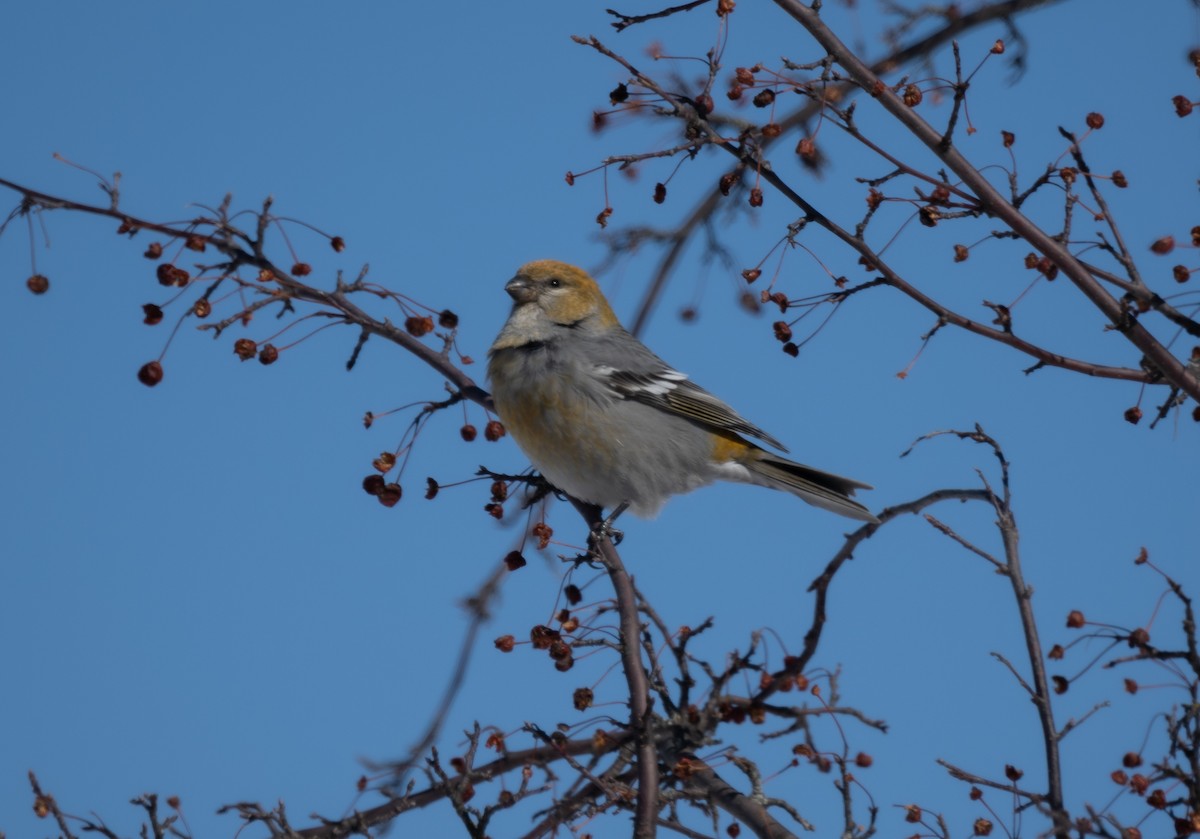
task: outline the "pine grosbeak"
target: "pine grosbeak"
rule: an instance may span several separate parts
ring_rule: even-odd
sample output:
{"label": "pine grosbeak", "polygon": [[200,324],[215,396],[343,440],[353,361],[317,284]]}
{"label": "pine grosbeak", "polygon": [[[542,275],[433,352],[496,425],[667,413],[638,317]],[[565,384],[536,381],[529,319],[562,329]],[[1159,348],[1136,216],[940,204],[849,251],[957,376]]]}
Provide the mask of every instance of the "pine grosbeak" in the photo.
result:
{"label": "pine grosbeak", "polygon": [[857,489],[871,489],[869,485],[805,466],[769,452],[742,437],[747,434],[784,451],[783,445],[668,365],[622,327],[595,281],[580,268],[546,259],[524,265],[504,288],[515,301],[509,318],[490,349],[488,370],[495,408],[508,431],[541,474],[557,488],[582,501],[612,510],[609,523],[627,507],[641,517],[653,517],[669,497],[722,479],[789,491],[811,504],[862,521],[878,521],[869,510],[849,497]]}

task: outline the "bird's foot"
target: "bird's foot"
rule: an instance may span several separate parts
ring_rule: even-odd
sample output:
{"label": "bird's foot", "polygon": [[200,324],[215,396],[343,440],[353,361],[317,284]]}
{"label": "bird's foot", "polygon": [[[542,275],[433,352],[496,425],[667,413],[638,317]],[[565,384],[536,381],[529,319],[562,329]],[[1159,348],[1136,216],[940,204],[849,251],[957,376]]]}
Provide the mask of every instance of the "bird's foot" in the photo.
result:
{"label": "bird's foot", "polygon": [[592,537],[597,540],[607,538],[611,541],[614,547],[620,544],[624,537],[623,531],[613,528],[607,520],[598,524],[592,531]]}
{"label": "bird's foot", "polygon": [[613,525],[615,521],[628,507],[631,502],[625,501],[617,506],[606,518],[595,526],[592,532],[593,537],[597,539],[606,537],[610,539],[613,545],[616,546],[620,544],[624,537],[623,531],[616,529]]}

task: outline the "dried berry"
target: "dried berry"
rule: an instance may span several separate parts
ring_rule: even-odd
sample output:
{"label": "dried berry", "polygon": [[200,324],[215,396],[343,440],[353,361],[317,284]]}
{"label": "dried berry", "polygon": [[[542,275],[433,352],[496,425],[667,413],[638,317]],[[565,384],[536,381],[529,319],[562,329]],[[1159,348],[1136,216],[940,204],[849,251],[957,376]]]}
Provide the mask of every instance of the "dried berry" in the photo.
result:
{"label": "dried berry", "polygon": [[578,586],[574,584],[569,584],[564,589],[564,595],[568,603],[572,605],[575,605],[582,601],[582,593]]}
{"label": "dried berry", "polygon": [[267,343],[261,348],[258,354],[258,359],[261,364],[266,365],[272,364],[278,359],[279,353],[278,349],[274,345]]}
{"label": "dried berry", "polygon": [[774,90],[770,88],[765,88],[753,97],[752,102],[756,107],[763,108],[767,107],[773,104],[776,98],[776,94]]}
{"label": "dried berry", "polygon": [[161,243],[155,242],[151,242],[142,256],[148,259],[155,260],[161,258],[163,251],[163,247]]}
{"label": "dried berry", "polygon": [[396,456],[393,452],[385,451],[380,454],[373,462],[373,467],[380,473],[385,473],[391,470],[396,465]]}
{"label": "dried berry", "polygon": [[791,340],[792,336],[792,328],[785,322],[781,320],[773,323],[774,337],[783,344]]}
{"label": "dried berry", "polygon": [[737,177],[734,173],[725,173],[719,180],[719,189],[722,195],[728,196],[734,184],[736,183]]}
{"label": "dried berry", "polygon": [[447,309],[440,312],[438,316],[438,323],[442,328],[449,329],[456,329],[459,323],[459,319],[457,314]]}
{"label": "dried berry", "polygon": [[47,277],[42,274],[34,274],[26,279],[26,284],[29,291],[36,295],[44,294],[49,288],[50,283]]}
{"label": "dried berry", "polygon": [[910,84],[905,87],[902,97],[903,102],[909,107],[913,108],[919,105],[923,99],[923,94],[920,88],[914,84]]}
{"label": "dried berry", "polygon": [[344,251],[346,246],[344,239],[340,236],[335,236],[330,239],[330,246],[335,252],[340,253]]}
{"label": "dried berry", "polygon": [[205,318],[211,313],[212,309],[211,303],[206,299],[201,298],[194,303],[192,311],[197,318]]}
{"label": "dried berry", "polygon": [[1120,170],[1115,170],[1111,176],[1112,183],[1118,188],[1124,189],[1128,186],[1128,182],[1124,173]]}
{"label": "dried berry", "polygon": [[155,275],[158,279],[159,286],[176,286],[175,276],[175,271],[180,270],[168,262],[158,266],[155,270]]}
{"label": "dried berry", "polygon": [[1139,406],[1134,406],[1125,410],[1124,415],[1124,419],[1131,424],[1138,424],[1138,423],[1142,417],[1142,412]]}
{"label": "dried berry", "polygon": [[1194,105],[1186,96],[1180,95],[1176,95],[1171,99],[1178,117],[1185,117],[1191,114],[1193,109]]}
{"label": "dried berry", "polygon": [[617,105],[623,103],[629,98],[629,92],[626,83],[621,83],[609,93],[610,104]]}
{"label": "dried berry", "polygon": [[388,483],[383,488],[376,496],[378,501],[384,506],[389,508],[393,507],[401,500],[402,494],[402,489],[398,483]]}
{"label": "dried berry", "polygon": [[434,499],[438,493],[440,488],[438,482],[431,477],[427,477],[427,488],[425,494],[425,499],[430,500]]}
{"label": "dried berry", "polygon": [[762,272],[759,268],[753,268],[749,269],[744,269],[740,274],[747,283],[753,283],[760,277]]}
{"label": "dried berry", "polygon": [[515,639],[513,635],[503,635],[494,640],[494,646],[503,653],[511,652],[515,646]]}
{"label": "dried berry", "polygon": [[783,131],[782,126],[774,122],[763,125],[761,132],[764,139],[772,139],[781,135]]}
{"label": "dried berry", "polygon": [[164,314],[161,308],[155,304],[144,304],[142,308],[144,316],[143,323],[147,325],[155,325],[159,323],[163,320]]}
{"label": "dried berry", "polygon": [[206,241],[201,235],[193,234],[188,236],[185,242],[185,247],[190,250],[197,252],[204,252],[206,249]]}
{"label": "dried berry", "polygon": [[1003,144],[1005,148],[1011,148],[1015,142],[1015,135],[1012,131],[1001,130]]}
{"label": "dried berry", "polygon": [[957,263],[965,261],[969,258],[969,249],[965,246],[957,243],[954,247],[954,261]]}
{"label": "dried berry", "polygon": [[660,182],[655,184],[653,196],[653,201],[657,204],[663,204],[667,194],[666,186]]}
{"label": "dried berry", "polygon": [[163,369],[159,361],[152,361],[143,365],[139,370],[137,376],[138,380],[143,384],[149,387],[154,387],[163,380]]}
{"label": "dried berry", "polygon": [[1160,255],[1164,255],[1173,251],[1175,244],[1173,236],[1167,235],[1154,241],[1150,247],[1151,252]]}
{"label": "dried berry", "polygon": [[235,341],[234,346],[234,353],[243,361],[249,360],[257,355],[257,347],[255,342],[247,338],[240,338]]}
{"label": "dried berry", "polygon": [[414,337],[420,338],[434,330],[433,320],[431,316],[408,316],[405,321],[405,330]]}
{"label": "dried berry", "polygon": [[1066,624],[1067,628],[1077,629],[1083,627],[1086,621],[1082,612],[1078,610],[1072,610],[1068,616]]}
{"label": "dried berry", "polygon": [[540,650],[549,649],[552,643],[561,639],[559,632],[545,625],[535,625],[530,632],[530,639],[534,648]]}
{"label": "dried berry", "polygon": [[508,553],[504,559],[504,563],[509,571],[514,571],[525,566],[527,562],[523,556],[519,551],[513,550]]}
{"label": "dried berry", "polygon": [[763,204],[763,193],[760,187],[753,187],[750,191],[748,201],[751,207],[761,207]]}
{"label": "dried berry", "polygon": [[1086,117],[1086,123],[1089,129],[1097,130],[1103,127],[1105,121],[1103,115],[1097,112],[1090,112]]}
{"label": "dried berry", "polygon": [[488,421],[485,427],[485,439],[490,442],[495,442],[505,436],[506,432],[505,428],[502,423],[497,420],[493,419]]}
{"label": "dried berry", "polygon": [[590,707],[593,703],[593,691],[589,688],[583,687],[575,690],[573,694],[573,704],[576,710],[583,711]]}

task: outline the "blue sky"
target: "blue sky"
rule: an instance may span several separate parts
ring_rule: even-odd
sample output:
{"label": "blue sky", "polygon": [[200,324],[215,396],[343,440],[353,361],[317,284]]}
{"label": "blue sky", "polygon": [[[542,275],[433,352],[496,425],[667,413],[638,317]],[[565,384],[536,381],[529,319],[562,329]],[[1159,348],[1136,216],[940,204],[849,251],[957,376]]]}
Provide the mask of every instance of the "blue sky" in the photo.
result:
{"label": "blue sky", "polygon": [[[237,822],[214,811],[232,800],[286,801],[298,824],[311,811],[335,817],[352,804],[362,759],[382,761],[404,755],[439,700],[464,624],[460,603],[513,545],[514,530],[484,515],[485,485],[447,489],[432,503],[420,498],[426,474],[451,484],[483,465],[510,472],[526,465],[513,443],[461,442],[454,410],[429,423],[405,475],[405,500],[386,511],[359,489],[373,457],[398,442],[408,415],[362,430],[361,415],[444,395],[441,379],[396,349],[371,341],[352,374],[343,369],[355,336],[328,329],[264,369],[184,325],[166,357],[164,384],[147,390],[133,373],[162,350],[169,326],[141,326],[141,304],[163,300],[150,263],[106,221],[51,213],[35,232],[37,266],[53,283],[47,296],[28,294],[29,232],[14,224],[0,241],[6,327],[0,335],[0,391],[7,406],[0,444],[0,666],[6,693],[0,721],[0,830],[12,839],[53,834],[33,816],[25,773],[32,768],[69,812],[100,814],[123,835],[137,832],[129,798],[147,791],[179,795],[196,836],[233,835]],[[80,200],[104,201],[91,177],[51,159],[54,152],[105,174],[119,170],[125,209],[152,219],[186,219],[231,191],[242,208],[274,195],[276,211],[346,237],[344,255],[295,226],[288,236],[323,284],[368,262],[372,280],[461,317],[460,348],[479,362],[508,311],[502,285],[520,263],[548,256],[595,267],[605,254],[593,217],[605,204],[599,176],[563,183],[607,154],[648,150],[674,141],[673,126],[623,123],[597,136],[589,123],[623,73],[567,36],[594,33],[655,73],[645,46],[659,39],[668,55],[702,55],[717,32],[710,10],[616,36],[599,7],[541,1],[447,10],[437,5],[206,4],[202,14],[171,4],[8,4],[0,13],[0,68],[9,126],[0,156],[0,176]],[[1138,387],[1046,370],[1027,378],[1028,359],[960,333],[940,333],[905,380],[898,379],[933,319],[886,289],[847,306],[796,360],[780,354],[767,317],[740,311],[738,272],[766,253],[796,214],[770,193],[756,218],[721,230],[737,267],[730,271],[691,248],[644,338],[661,355],[786,443],[799,460],[874,483],[865,503],[881,508],[944,486],[976,486],[975,469],[994,470],[985,449],[943,438],[897,458],[918,435],[981,422],[1010,456],[1024,559],[1046,645],[1071,639],[1062,624],[1070,608],[1129,627],[1147,622],[1163,586],[1131,561],[1141,546],[1196,595],[1197,429],[1188,408],[1153,431],[1121,421]],[[990,652],[1020,657],[1020,639],[1006,584],[917,519],[892,525],[863,546],[835,583],[819,666],[842,669],[843,699],[892,725],[887,736],[848,726],[852,744],[877,758],[863,776],[891,833],[905,829],[895,803],[944,810],[959,835],[979,812],[933,762],[939,757],[993,776],[1013,762],[1038,775],[1038,729],[1030,704]],[[1196,8],[1184,0],[1147,4],[1131,22],[1126,3],[1092,0],[1028,15],[1029,73],[1013,87],[999,62],[977,76],[965,152],[980,163],[1007,164],[999,130],[1015,130],[1022,177],[1032,177],[1063,150],[1055,126],[1081,127],[1089,110],[1108,119],[1086,148],[1097,171],[1124,170],[1132,186],[1110,198],[1143,269],[1171,293],[1170,258],[1151,257],[1145,246],[1167,232],[1182,238],[1196,220],[1197,121],[1175,118],[1169,97],[1197,90],[1183,54],[1200,42]],[[837,548],[847,523],[775,492],[719,486],[671,502],[655,522],[625,519],[624,559],[670,626],[718,620],[699,650],[718,659],[769,626],[794,650],[809,622],[808,583]],[[511,731],[525,722],[577,722],[570,691],[598,681],[597,695],[619,696],[622,684],[599,655],[562,677],[527,649],[503,657],[490,649],[493,636],[524,633],[552,614],[562,570],[550,555],[508,579],[441,744],[452,755],[473,719]],[[1150,714],[1183,697],[1166,688],[1125,696],[1114,673],[1096,673],[1058,702],[1060,724],[1107,698],[1113,703],[1065,742],[1069,801],[1103,803],[1115,792],[1106,775],[1142,739]],[[958,266],[948,256],[962,229],[912,227],[887,252],[896,265],[962,311],[983,318],[982,299],[1013,300],[1030,281],[1014,248],[991,243]],[[1017,311],[1019,328],[1063,353],[1131,366],[1138,360],[1066,282],[1040,285]],[[649,196],[675,162],[645,165],[638,181],[609,177],[612,223],[668,226],[728,165],[711,154],[683,167],[661,208]],[[816,55],[773,6],[743,2],[735,14],[726,67]],[[821,208],[853,223],[864,205],[855,177],[887,170],[829,133],[833,165],[822,179],[805,178],[786,154],[779,164]],[[769,792],[794,799],[826,835],[838,824],[834,795],[806,769],[779,776]],[[656,255],[646,247],[601,277],[619,314],[631,318]],[[786,257],[784,287],[794,298],[828,288],[817,264],[797,251]],[[943,508],[937,516],[995,549],[984,509]],[[857,277],[854,258],[815,231],[804,241],[836,272]],[[448,807],[404,818],[412,836],[459,829]],[[851,39],[877,31],[871,10],[850,17],[830,2],[829,19]],[[562,541],[582,541],[578,521],[563,507],[550,520]],[[1002,28],[964,37],[964,54],[981,56]],[[622,818],[590,824],[597,837],[627,834]],[[904,212],[881,215],[876,235],[901,228]],[[768,767],[787,754],[742,743]],[[1032,210],[1052,226],[1061,212],[1049,199]],[[496,836],[528,829],[520,815],[496,827]],[[263,316],[245,334],[259,340],[275,329]],[[1165,640],[1175,630],[1170,609],[1154,625]],[[863,125],[889,130],[865,104]],[[689,304],[700,310],[692,325],[676,317]]]}

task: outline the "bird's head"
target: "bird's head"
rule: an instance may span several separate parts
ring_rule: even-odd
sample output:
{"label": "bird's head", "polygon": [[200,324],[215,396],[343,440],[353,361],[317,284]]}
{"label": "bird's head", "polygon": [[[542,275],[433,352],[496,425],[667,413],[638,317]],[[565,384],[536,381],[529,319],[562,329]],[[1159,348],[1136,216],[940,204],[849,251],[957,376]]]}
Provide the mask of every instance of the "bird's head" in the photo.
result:
{"label": "bird's head", "polygon": [[535,306],[541,316],[560,326],[587,327],[606,329],[619,324],[617,319],[595,280],[580,268],[554,260],[540,260],[524,264],[504,288],[515,301],[514,311],[524,306]]}

